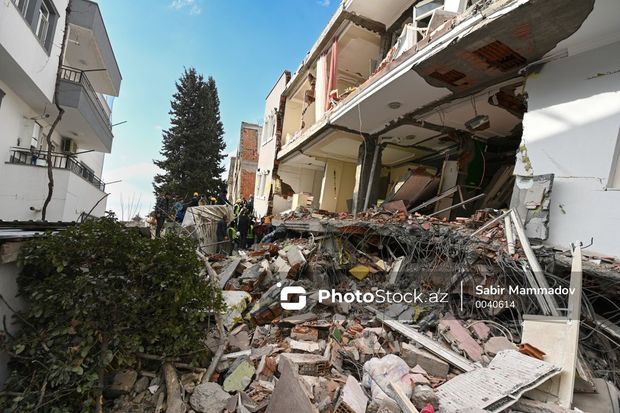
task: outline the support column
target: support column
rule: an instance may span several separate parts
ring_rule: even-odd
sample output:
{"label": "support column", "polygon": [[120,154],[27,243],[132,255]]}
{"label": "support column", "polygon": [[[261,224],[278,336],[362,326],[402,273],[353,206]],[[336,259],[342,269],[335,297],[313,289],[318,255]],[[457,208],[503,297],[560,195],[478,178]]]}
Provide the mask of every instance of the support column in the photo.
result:
{"label": "support column", "polygon": [[[358,161],[356,171],[354,192],[353,193],[353,214],[363,211],[366,201],[367,194],[369,195],[368,200],[368,206],[374,205],[378,197],[378,187],[381,169],[381,162],[382,148],[377,142],[377,138],[373,137],[366,137],[364,143],[360,144],[358,155]],[[371,179],[371,172],[373,177]]]}

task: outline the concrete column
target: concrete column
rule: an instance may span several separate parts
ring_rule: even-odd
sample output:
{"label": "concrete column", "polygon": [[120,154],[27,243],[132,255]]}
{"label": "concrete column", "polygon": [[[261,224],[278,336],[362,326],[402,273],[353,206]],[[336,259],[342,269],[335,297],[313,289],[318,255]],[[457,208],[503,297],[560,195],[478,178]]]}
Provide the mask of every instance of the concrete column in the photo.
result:
{"label": "concrete column", "polygon": [[[353,213],[361,212],[363,210],[366,197],[369,186],[372,186],[368,205],[371,206],[376,203],[378,196],[378,186],[381,169],[381,164],[382,146],[377,147],[377,140],[373,137],[368,137],[365,142],[360,144],[358,155],[358,161],[356,170],[355,183],[353,194]],[[373,171],[373,161],[375,158],[375,150],[378,149],[376,160],[376,165]],[[371,185],[371,171],[374,173]]]}

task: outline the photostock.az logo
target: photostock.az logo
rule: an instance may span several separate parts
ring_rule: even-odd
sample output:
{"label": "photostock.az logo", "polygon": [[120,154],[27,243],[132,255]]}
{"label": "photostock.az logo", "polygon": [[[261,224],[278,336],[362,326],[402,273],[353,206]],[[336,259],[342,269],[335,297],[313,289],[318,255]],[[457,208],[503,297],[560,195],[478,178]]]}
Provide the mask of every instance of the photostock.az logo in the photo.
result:
{"label": "photostock.az logo", "polygon": [[[282,288],[280,293],[280,297],[281,307],[285,310],[302,310],[306,305],[306,291],[303,287],[299,286],[290,286]],[[297,302],[289,302],[289,296],[293,295],[298,295],[299,297]],[[277,287],[281,287],[282,283],[277,283]]]}

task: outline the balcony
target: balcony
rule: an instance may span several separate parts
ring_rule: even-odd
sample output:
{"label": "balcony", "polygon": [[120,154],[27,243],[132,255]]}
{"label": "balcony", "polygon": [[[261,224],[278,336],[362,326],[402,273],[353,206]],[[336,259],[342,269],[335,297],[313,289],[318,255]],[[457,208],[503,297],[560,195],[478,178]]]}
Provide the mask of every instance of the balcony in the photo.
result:
{"label": "balcony", "polygon": [[89,72],[89,78],[96,91],[111,96],[118,96],[122,77],[107,33],[99,7],[95,2],[84,0],[72,0],[71,5],[72,12],[69,17],[69,37],[66,47],[64,65]]}
{"label": "balcony", "polygon": [[58,127],[58,131],[61,135],[74,139],[80,147],[108,153],[111,151],[113,135],[109,108],[103,99],[98,95],[85,72],[69,67],[61,67],[61,81],[59,89],[58,102],[66,110],[62,120]]}
{"label": "balcony", "polygon": [[[67,170],[82,178],[93,186],[101,191],[105,191],[105,183],[88,168],[77,160],[75,157],[69,154],[52,152],[49,161],[54,169],[58,169]],[[36,167],[47,167],[48,163],[47,151],[22,148],[11,148],[8,163]]]}

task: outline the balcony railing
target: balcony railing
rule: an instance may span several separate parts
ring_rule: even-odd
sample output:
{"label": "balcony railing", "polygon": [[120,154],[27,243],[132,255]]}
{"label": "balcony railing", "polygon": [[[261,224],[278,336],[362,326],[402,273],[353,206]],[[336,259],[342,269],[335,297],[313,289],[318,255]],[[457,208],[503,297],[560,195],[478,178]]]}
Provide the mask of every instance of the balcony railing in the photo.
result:
{"label": "balcony railing", "polygon": [[97,94],[89,80],[85,72],[64,66],[61,69],[61,79],[73,83],[81,85],[95,106],[99,115],[110,130],[112,129],[111,121],[109,116]]}
{"label": "balcony railing", "polygon": [[[52,152],[49,161],[54,169],[67,169],[84,179],[102,191],[105,191],[105,183],[88,168],[75,159],[74,155],[62,153]],[[20,148],[11,148],[10,152],[9,163],[34,166],[39,167],[46,167],[48,164],[48,155],[47,151],[43,150]]]}

